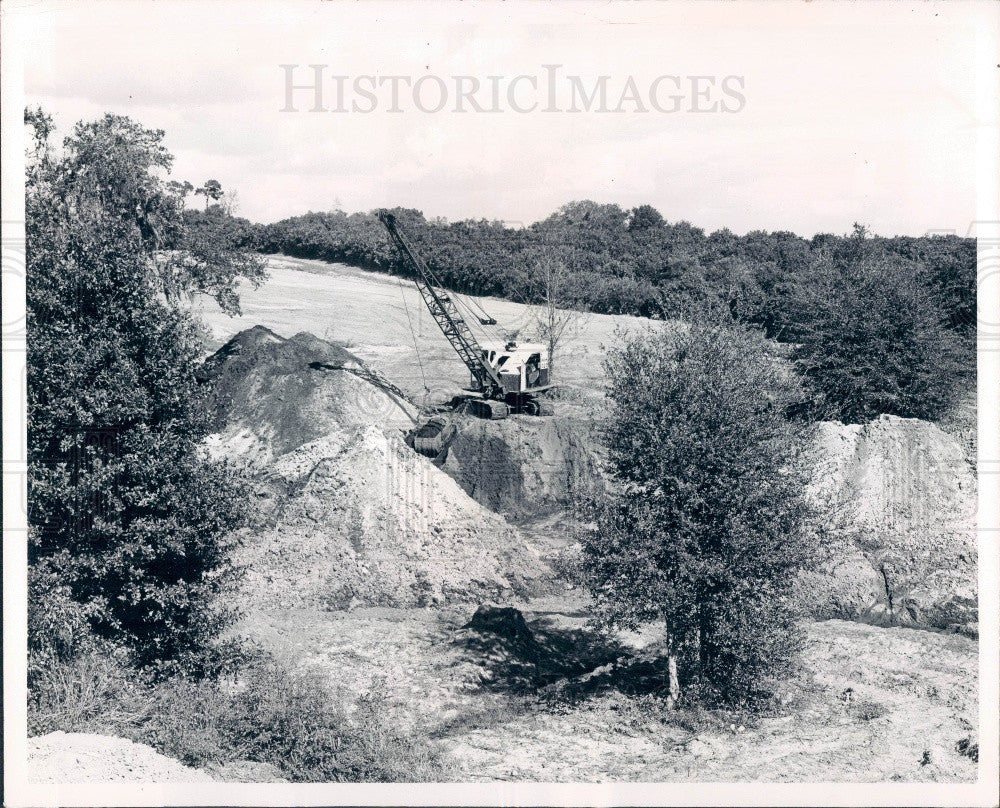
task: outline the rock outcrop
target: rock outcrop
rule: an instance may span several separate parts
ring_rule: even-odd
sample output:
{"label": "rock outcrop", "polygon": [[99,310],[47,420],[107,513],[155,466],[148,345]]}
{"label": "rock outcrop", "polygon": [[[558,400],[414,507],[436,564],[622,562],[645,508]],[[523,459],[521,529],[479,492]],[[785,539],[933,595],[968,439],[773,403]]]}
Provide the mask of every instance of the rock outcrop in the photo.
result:
{"label": "rock outcrop", "polygon": [[819,509],[817,524],[823,558],[817,571],[803,576],[800,593],[809,610],[816,616],[856,619],[883,624],[898,624],[976,632],[977,615],[977,488],[975,475],[960,444],[932,423],[883,415],[867,425],[819,424],[813,453],[814,473],[808,494]]}

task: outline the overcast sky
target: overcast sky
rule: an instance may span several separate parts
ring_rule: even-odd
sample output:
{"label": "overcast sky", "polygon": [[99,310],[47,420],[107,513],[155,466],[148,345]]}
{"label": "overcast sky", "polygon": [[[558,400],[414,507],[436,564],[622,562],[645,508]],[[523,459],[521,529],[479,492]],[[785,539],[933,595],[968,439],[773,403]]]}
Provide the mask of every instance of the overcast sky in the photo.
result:
{"label": "overcast sky", "polygon": [[[23,11],[31,20],[25,41],[27,101],[44,105],[65,133],[76,120],[118,111],[166,132],[166,143],[176,157],[174,176],[199,184],[212,177],[237,194],[240,214],[266,222],[311,210],[364,210],[387,205],[415,206],[430,216],[533,222],[571,200],[586,198],[629,206],[650,202],[672,221],[684,219],[704,228],[791,230],[807,236],[817,232],[847,232],[857,220],[884,234],[920,234],[934,228],[964,231],[976,215],[976,138],[996,121],[997,110],[976,107],[997,55],[996,4],[842,4],[785,2],[725,4],[395,4],[316,2],[112,2],[31,2]],[[365,100],[350,90],[357,76],[440,77],[451,94],[443,111],[422,112],[436,105],[438,79],[425,81],[418,99],[402,84],[398,114],[391,111],[385,84],[373,112],[308,112],[314,98],[309,89],[292,94],[298,112],[282,112],[286,94],[283,64],[296,64],[295,81],[311,82],[310,64],[327,65],[323,104],[336,107],[334,75],[346,75],[346,105]],[[479,101],[490,105],[487,76],[499,76],[500,112],[455,111],[454,75],[480,79]],[[572,74],[589,90],[606,74],[609,104],[624,111],[568,113]],[[651,108],[650,87],[658,76],[680,76],[681,110],[671,113]],[[545,112],[545,64],[558,68],[556,112]],[[715,77],[707,96],[693,100],[689,76]],[[506,94],[514,75],[535,76],[539,92],[522,80],[512,102]],[[673,79],[658,84],[660,108],[670,109]],[[618,105],[630,76],[641,99]],[[715,103],[717,112],[697,113],[686,110]],[[735,91],[724,95],[720,83],[728,75]],[[533,102],[540,102],[532,113],[514,111]]]}

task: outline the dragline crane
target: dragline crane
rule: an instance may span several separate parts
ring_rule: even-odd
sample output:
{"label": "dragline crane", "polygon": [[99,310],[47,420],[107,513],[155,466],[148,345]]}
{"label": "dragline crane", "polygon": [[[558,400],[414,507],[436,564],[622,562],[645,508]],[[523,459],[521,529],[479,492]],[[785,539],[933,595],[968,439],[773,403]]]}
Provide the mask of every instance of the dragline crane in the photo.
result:
{"label": "dragline crane", "polygon": [[[550,388],[549,370],[545,346],[539,343],[517,343],[511,340],[477,340],[466,317],[460,309],[455,294],[444,290],[441,283],[404,234],[396,216],[383,209],[378,214],[392,241],[412,271],[419,292],[432,317],[471,373],[470,395],[466,400],[466,410],[480,417],[496,419],[519,413],[532,415],[551,414],[548,405],[539,399],[537,395]],[[487,315],[478,318],[480,326],[495,326],[497,321]]]}

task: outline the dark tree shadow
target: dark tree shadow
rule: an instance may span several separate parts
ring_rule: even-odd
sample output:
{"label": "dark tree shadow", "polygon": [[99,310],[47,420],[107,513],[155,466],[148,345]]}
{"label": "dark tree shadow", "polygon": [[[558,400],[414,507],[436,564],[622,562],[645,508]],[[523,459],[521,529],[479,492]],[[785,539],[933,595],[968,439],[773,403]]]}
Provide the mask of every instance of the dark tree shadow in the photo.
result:
{"label": "dark tree shadow", "polygon": [[471,621],[461,629],[454,641],[461,646],[470,659],[484,668],[481,688],[492,692],[535,693],[550,698],[574,701],[602,691],[615,690],[630,694],[658,693],[666,687],[666,664],[656,649],[637,654],[635,650],[610,637],[589,629],[560,626],[555,618],[543,616],[527,622],[518,610],[511,608],[481,607]]}

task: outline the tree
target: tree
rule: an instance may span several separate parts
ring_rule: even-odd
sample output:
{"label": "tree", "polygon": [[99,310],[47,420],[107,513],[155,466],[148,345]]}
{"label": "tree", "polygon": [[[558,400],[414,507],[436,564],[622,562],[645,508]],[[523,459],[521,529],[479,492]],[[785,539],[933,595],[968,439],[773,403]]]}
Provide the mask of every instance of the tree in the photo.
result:
{"label": "tree", "polygon": [[842,261],[821,259],[794,280],[788,337],[795,345],[793,357],[814,395],[813,415],[861,424],[883,413],[934,420],[947,410],[966,378],[974,373],[975,349],[964,344],[956,332],[948,328],[947,316],[923,268],[873,245],[866,245],[864,235],[856,233]]}
{"label": "tree", "polygon": [[205,182],[203,186],[194,191],[195,195],[204,195],[205,199],[205,209],[208,210],[210,200],[217,202],[222,198],[224,194],[220,183],[214,179],[210,179]]}
{"label": "tree", "polygon": [[526,291],[525,299],[532,302],[530,311],[533,325],[539,339],[545,343],[551,381],[556,379],[555,370],[558,352],[565,347],[565,343],[579,335],[589,316],[586,312],[577,308],[580,304],[575,288],[573,274],[566,262],[557,258],[545,256],[537,261]]}
{"label": "tree", "polygon": [[798,386],[776,365],[761,336],[740,326],[705,323],[622,336],[606,357],[609,408],[604,433],[613,487],[597,508],[596,529],[583,539],[585,566],[601,622],[630,629],[654,620],[665,620],[670,704],[699,687],[714,698],[729,702],[748,702],[761,695],[767,678],[786,671],[797,645],[793,610],[786,599],[795,575],[811,555],[803,525],[802,472],[798,459],[804,436],[801,427],[785,419],[785,409],[799,397]]}
{"label": "tree", "polygon": [[655,229],[664,227],[667,224],[664,218],[654,206],[644,204],[634,208],[630,211],[627,228],[630,233],[634,233],[643,230],[652,228]]}
{"label": "tree", "polygon": [[[199,325],[164,285],[155,259],[161,250],[186,238],[179,200],[161,180],[172,160],[162,143],[163,134],[116,115],[77,125],[58,154],[49,141],[51,121],[39,111],[25,115],[35,138],[26,178],[29,494],[29,558],[34,586],[30,596],[42,598],[55,587],[66,592],[96,634],[129,647],[139,663],[183,658],[214,638],[228,616],[217,597],[233,578],[228,559],[231,536],[246,516],[241,482],[227,469],[204,460],[199,446],[208,429],[204,393],[194,377],[203,351]],[[182,288],[222,291],[236,283],[229,266],[208,281],[202,277],[179,277]],[[46,640],[34,635],[33,648]]]}

